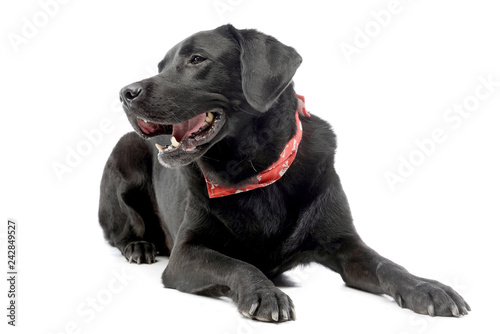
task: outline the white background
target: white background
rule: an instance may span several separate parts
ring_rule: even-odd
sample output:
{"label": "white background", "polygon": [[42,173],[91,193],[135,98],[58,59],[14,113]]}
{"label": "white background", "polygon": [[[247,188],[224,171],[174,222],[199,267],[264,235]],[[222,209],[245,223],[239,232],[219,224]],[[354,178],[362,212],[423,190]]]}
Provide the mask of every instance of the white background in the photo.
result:
{"label": "white background", "polygon": [[[20,333],[304,333],[360,332],[405,334],[428,333],[470,333],[482,327],[498,332],[498,276],[494,268],[498,263],[499,185],[499,127],[500,86],[479,102],[460,124],[444,121],[448,109],[468,101],[472,104],[481,77],[500,82],[499,8],[494,0],[459,1],[401,0],[397,11],[382,27],[372,15],[388,8],[390,1],[252,1],[248,0],[194,1],[72,1],[44,10],[39,1],[2,2],[1,15],[1,203],[1,266],[6,276],[6,225],[8,217],[18,220],[18,327],[6,326],[7,280],[1,279],[1,327]],[[97,219],[100,175],[106,160],[119,137],[131,129],[117,104],[120,87],[151,75],[168,48],[195,32],[214,28],[229,21],[239,28],[257,28],[296,48],[304,60],[295,77],[296,91],[306,96],[307,109],[332,123],[338,137],[336,166],[349,199],[358,231],[370,246],[418,275],[438,279],[454,286],[474,309],[468,316],[458,319],[424,317],[399,308],[391,299],[346,288],[339,276],[317,265],[298,269],[286,275],[297,284],[283,289],[295,302],[298,321],[277,325],[263,324],[243,319],[229,301],[193,296],[162,288],[160,276],[168,260],[163,258],[152,266],[129,265],[118,252],[105,244]],[[401,159],[412,157],[420,164],[391,191],[384,175],[388,172],[396,173]],[[446,139],[424,157],[415,142],[429,139],[435,129],[441,129]],[[70,151],[79,149],[86,154],[79,160],[73,157],[71,169],[58,177],[53,165],[66,165]],[[349,62],[341,50],[342,42],[355,46],[360,46]],[[24,34],[29,38],[15,48],[9,39]],[[95,135],[103,121],[108,123],[107,132]],[[366,28],[370,29],[369,42],[358,34]],[[90,145],[85,133],[94,133],[94,144]],[[24,27],[35,22],[37,31]]]}

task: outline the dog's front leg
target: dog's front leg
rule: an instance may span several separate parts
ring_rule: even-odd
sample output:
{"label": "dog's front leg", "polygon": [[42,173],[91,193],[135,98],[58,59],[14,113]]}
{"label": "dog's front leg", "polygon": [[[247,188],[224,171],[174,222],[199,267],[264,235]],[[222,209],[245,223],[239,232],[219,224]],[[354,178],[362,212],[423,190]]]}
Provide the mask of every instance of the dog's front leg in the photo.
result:
{"label": "dog's front leg", "polygon": [[456,316],[465,315],[470,311],[470,307],[461,296],[450,287],[436,281],[418,277],[411,274],[404,268],[381,256],[363,243],[359,237],[343,241],[329,261],[330,266],[340,273],[347,285],[375,293],[390,295],[402,308],[408,308],[418,313],[434,316]]}
{"label": "dog's front leg", "polygon": [[[401,266],[381,256],[365,244],[358,235],[354,227],[346,197],[338,180],[318,198],[303,214],[303,218],[316,223],[313,237],[319,245],[314,260],[332,269],[340,274],[347,285],[377,294],[386,294],[394,298],[401,307],[410,309],[418,313],[434,316],[458,316],[467,314],[471,309],[461,296],[450,287],[439,282],[414,276]],[[324,207],[331,208],[331,211],[320,210]]]}
{"label": "dog's front leg", "polygon": [[232,258],[203,246],[184,243],[174,247],[169,263],[162,276],[165,287],[178,289],[183,292],[212,296],[229,296],[237,306],[240,313],[247,317],[263,321],[278,322],[290,320],[295,320],[295,312],[293,303],[289,297],[279,289],[257,268],[245,262]]}

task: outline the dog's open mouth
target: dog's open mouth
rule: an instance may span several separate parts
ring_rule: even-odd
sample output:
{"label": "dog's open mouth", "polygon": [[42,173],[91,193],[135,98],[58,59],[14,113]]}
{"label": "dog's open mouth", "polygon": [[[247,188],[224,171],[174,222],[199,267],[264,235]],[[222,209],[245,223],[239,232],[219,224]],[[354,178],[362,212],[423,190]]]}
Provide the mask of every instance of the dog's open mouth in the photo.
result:
{"label": "dog's open mouth", "polygon": [[151,122],[141,118],[137,118],[137,124],[141,132],[147,137],[151,137],[163,135],[171,135],[171,144],[167,146],[162,145],[157,143],[156,146],[159,152],[163,154],[181,150],[185,152],[193,152],[199,147],[210,142],[219,132],[225,122],[225,115],[220,109],[216,109],[196,116],[184,122],[176,124],[163,124]]}

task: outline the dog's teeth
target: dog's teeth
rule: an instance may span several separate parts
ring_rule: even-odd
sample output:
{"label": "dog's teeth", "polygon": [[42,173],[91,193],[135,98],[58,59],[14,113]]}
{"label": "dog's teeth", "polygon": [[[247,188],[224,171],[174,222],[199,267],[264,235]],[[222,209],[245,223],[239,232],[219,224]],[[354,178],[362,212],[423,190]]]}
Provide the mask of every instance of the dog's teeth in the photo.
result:
{"label": "dog's teeth", "polygon": [[206,120],[207,123],[211,123],[212,122],[214,118],[214,114],[211,112],[210,111],[207,115]]}
{"label": "dog's teeth", "polygon": [[142,120],[146,123],[148,123],[150,122],[144,119]]}
{"label": "dog's teeth", "polygon": [[159,152],[163,151],[166,147],[163,146],[158,144],[155,144],[157,149],[158,149]]}
{"label": "dog's teeth", "polygon": [[180,146],[180,144],[173,135],[171,138],[171,140],[172,146],[176,148]]}

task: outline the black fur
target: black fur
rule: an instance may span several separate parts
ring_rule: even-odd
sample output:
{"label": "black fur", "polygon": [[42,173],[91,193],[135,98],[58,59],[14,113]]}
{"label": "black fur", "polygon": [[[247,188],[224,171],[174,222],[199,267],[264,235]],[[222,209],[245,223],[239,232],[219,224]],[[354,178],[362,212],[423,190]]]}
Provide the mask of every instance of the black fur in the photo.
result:
{"label": "black fur", "polygon": [[[125,111],[136,132],[125,135],[118,143],[107,162],[102,179],[99,218],[106,237],[131,262],[152,263],[157,253],[170,255],[169,263],[162,276],[164,286],[191,293],[215,296],[230,296],[243,315],[260,320],[277,322],[295,319],[294,305],[290,299],[269,280],[300,264],[317,262],[339,273],[347,285],[375,293],[390,295],[401,306],[422,314],[449,316],[465,315],[470,308],[454,290],[438,282],[413,276],[400,266],[382,257],[363,243],[353,225],[348,203],[334,168],[335,136],[329,125],[318,117],[301,117],[303,136],[296,159],[281,179],[270,186],[226,197],[209,199],[203,174],[222,185],[240,185],[246,183],[277,160],[284,146],[296,132],[295,115],[297,100],[291,80],[302,59],[296,51],[273,38],[253,30],[238,30],[228,25],[196,34],[173,47],[159,65],[160,74],[123,88],[121,94]],[[156,143],[163,144],[169,141],[170,126],[211,110],[218,114],[225,123],[211,140],[190,152],[180,149],[168,155],[157,155]],[[163,133],[144,134],[138,125],[138,117],[161,125]]]}

